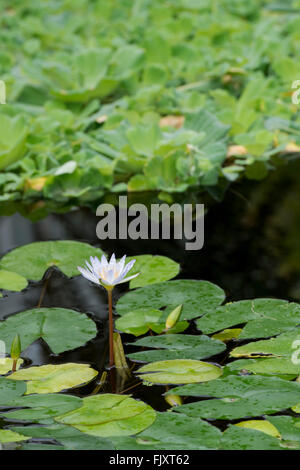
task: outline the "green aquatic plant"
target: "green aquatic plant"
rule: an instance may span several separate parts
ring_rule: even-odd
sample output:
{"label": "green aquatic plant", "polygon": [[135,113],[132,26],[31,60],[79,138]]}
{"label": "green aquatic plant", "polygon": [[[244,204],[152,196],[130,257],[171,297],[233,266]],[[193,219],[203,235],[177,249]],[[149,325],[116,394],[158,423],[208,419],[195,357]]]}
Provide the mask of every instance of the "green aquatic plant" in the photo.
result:
{"label": "green aquatic plant", "polygon": [[97,257],[90,257],[90,263],[86,261],[87,268],[78,267],[78,269],[83,276],[84,277],[94,283],[100,285],[106,289],[108,298],[109,322],[109,363],[110,367],[114,367],[114,354],[113,325],[113,317],[112,294],[113,288],[117,285],[132,280],[140,274],[137,273],[128,277],[125,277],[134,265],[135,260],[132,260],[125,266],[126,256],[125,254],[120,261],[117,262],[114,253],[109,262],[103,254],[100,262]]}

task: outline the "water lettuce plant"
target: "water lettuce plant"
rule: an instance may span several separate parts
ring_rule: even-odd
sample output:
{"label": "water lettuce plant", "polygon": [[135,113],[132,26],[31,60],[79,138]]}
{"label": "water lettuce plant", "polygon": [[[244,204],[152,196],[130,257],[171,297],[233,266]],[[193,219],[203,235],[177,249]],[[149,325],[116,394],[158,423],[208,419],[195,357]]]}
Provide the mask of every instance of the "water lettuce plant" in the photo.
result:
{"label": "water lettuce plant", "polygon": [[292,98],[292,85],[300,76],[298,42],[298,1],[275,2],[271,0],[237,1],[197,2],[177,0],[167,5],[158,0],[110,3],[105,1],[49,1],[43,6],[36,0],[12,1],[2,0],[1,40],[5,47],[1,54],[0,75],[6,86],[6,104],[0,106],[0,200],[26,204],[35,213],[33,202],[51,203],[55,206],[70,204],[92,204],[110,192],[136,192],[153,191],[163,198],[162,193],[182,193],[191,188],[219,199],[229,183],[241,178],[262,179],[278,164],[299,153],[300,141],[299,108]]}

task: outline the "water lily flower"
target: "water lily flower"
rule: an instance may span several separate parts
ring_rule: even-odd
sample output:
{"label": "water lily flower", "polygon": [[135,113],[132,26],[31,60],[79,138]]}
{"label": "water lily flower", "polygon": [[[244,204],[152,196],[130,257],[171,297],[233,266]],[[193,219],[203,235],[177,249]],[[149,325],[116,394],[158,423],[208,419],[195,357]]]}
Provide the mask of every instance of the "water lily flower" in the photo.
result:
{"label": "water lily flower", "polygon": [[126,255],[123,256],[120,261],[116,261],[115,254],[113,254],[109,262],[107,260],[104,254],[103,256],[102,254],[101,261],[96,257],[90,257],[90,263],[86,261],[87,268],[83,268],[78,266],[78,269],[83,276],[94,283],[101,285],[107,289],[111,289],[115,286],[119,284],[127,282],[139,275],[139,273],[133,275],[128,277],[125,277],[132,268],[136,260],[132,260],[125,266]]}
{"label": "water lily flower", "polygon": [[97,257],[90,257],[90,263],[86,261],[87,268],[78,267],[78,269],[83,276],[94,283],[102,286],[106,289],[108,297],[109,325],[109,363],[110,367],[114,367],[114,353],[113,330],[113,319],[112,296],[112,291],[115,286],[122,283],[127,282],[139,275],[140,273],[135,274],[129,277],[125,277],[133,266],[136,260],[132,260],[125,266],[126,255],[123,256],[120,261],[116,261],[115,254],[113,254],[109,262],[103,254],[100,261]]}

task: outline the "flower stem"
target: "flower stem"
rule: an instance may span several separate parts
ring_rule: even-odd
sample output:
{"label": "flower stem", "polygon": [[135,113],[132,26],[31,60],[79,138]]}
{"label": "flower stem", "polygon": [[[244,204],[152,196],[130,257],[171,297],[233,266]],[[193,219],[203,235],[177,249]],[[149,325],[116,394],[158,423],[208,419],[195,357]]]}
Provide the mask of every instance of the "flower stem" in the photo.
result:
{"label": "flower stem", "polygon": [[112,300],[112,289],[108,289],[110,290],[107,290],[108,296],[109,320],[109,366],[112,367],[114,366],[114,353],[113,336],[113,332],[114,328],[113,323],[113,319]]}

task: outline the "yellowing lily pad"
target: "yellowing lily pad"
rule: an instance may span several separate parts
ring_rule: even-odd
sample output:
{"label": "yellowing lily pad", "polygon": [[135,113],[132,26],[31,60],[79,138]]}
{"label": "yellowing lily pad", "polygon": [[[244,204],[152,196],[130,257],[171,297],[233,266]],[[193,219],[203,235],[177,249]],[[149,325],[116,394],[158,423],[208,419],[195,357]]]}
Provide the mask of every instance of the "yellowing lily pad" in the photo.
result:
{"label": "yellowing lily pad", "polygon": [[65,363],[67,364],[48,365],[26,368],[19,370],[6,378],[10,380],[18,380],[27,381],[27,388],[26,395],[33,393],[53,393],[79,386],[91,381],[98,373],[87,364]]}
{"label": "yellowing lily pad", "polygon": [[15,432],[8,430],[0,429],[0,443],[18,442],[19,441],[27,440],[29,439],[28,436],[25,436]]}
{"label": "yellowing lily pad", "polygon": [[244,421],[234,424],[237,426],[245,428],[257,430],[274,437],[280,437],[280,434],[276,427],[273,424],[266,420],[247,420],[249,421]]}
{"label": "yellowing lily pad", "polygon": [[195,360],[177,359],[175,360],[170,360],[154,362],[146,365],[140,368],[137,373],[142,380],[148,382],[158,384],[185,384],[210,381],[222,376],[222,371],[221,367],[208,363]]}
{"label": "yellowing lily pad", "polygon": [[123,436],[136,434],[148,427],[153,423],[156,417],[156,412],[148,405],[141,401],[135,400],[125,395],[109,394],[104,394],[87,397],[83,399],[83,406],[80,408],[55,418],[58,422],[70,425],[85,433],[97,436],[107,437],[110,436]]}
{"label": "yellowing lily pad", "polygon": [[[6,357],[4,358],[0,358],[0,375],[2,375],[6,374],[12,370],[13,364],[13,359],[10,358],[10,357]],[[20,365],[24,362],[23,361],[22,359],[18,359],[16,369],[19,369]]]}
{"label": "yellowing lily pad", "polygon": [[242,331],[242,329],[238,328],[235,329],[225,329],[222,331],[213,335],[212,338],[218,340],[225,342],[227,342],[233,339],[239,338],[238,337]]}

